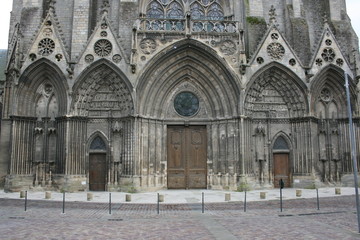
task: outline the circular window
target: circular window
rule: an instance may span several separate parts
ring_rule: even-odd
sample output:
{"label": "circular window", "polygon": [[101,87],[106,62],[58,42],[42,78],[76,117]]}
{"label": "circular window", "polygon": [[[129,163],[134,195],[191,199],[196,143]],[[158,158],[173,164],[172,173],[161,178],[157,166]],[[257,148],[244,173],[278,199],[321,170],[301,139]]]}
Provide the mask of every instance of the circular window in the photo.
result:
{"label": "circular window", "polygon": [[52,40],[48,38],[45,38],[40,41],[38,45],[38,51],[40,55],[44,56],[48,56],[53,53],[53,52],[55,48],[55,42]]}
{"label": "circular window", "polygon": [[197,97],[197,96],[190,92],[180,92],[175,98],[174,103],[174,107],[177,113],[183,116],[189,117],[190,116],[194,116],[192,115],[196,114],[199,109],[199,100]]}
{"label": "circular window", "polygon": [[112,45],[109,41],[105,39],[101,39],[96,42],[94,46],[94,50],[97,55],[101,57],[109,56],[112,50]]}

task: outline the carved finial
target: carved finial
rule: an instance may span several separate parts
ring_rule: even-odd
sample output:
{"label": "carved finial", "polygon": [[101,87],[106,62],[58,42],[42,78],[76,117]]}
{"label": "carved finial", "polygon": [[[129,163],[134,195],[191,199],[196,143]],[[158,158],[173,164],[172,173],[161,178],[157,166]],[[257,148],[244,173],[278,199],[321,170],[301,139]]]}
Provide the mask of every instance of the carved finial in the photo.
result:
{"label": "carved finial", "polygon": [[326,13],[323,15],[323,20],[324,24],[328,24],[328,17]]}
{"label": "carved finial", "polygon": [[277,22],[276,18],[277,16],[275,7],[272,5],[271,6],[271,7],[269,11],[269,19],[270,23],[274,23],[273,24]]}
{"label": "carved finial", "polygon": [[120,126],[118,121],[116,121],[114,125],[112,130],[113,130],[114,133],[117,133],[122,134],[123,130]]}
{"label": "carved finial", "polygon": [[48,12],[51,13],[55,13],[55,8],[56,0],[48,0],[48,5],[49,3],[48,8],[49,6]]}
{"label": "carved finial", "polygon": [[110,8],[110,5],[109,0],[103,0],[103,2],[101,8],[101,14],[108,13]]}

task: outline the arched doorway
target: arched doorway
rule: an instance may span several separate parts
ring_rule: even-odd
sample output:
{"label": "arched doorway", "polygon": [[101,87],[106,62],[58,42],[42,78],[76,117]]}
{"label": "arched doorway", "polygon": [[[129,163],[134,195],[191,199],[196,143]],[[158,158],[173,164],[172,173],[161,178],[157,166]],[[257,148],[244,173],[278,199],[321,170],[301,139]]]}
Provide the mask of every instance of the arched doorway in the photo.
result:
{"label": "arched doorway", "polygon": [[290,152],[288,145],[288,144],[283,136],[279,136],[276,140],[273,146],[273,165],[274,183],[274,187],[279,187],[280,185],[280,180],[282,179],[285,187],[290,187],[291,185],[291,173],[290,168],[291,170],[290,162],[289,158]]}
{"label": "arched doorway", "polygon": [[94,139],[91,143],[90,147],[89,160],[89,190],[92,191],[105,191],[106,189],[106,179],[107,167],[106,154],[107,150],[106,145],[104,141],[101,137],[98,136],[94,138]]}

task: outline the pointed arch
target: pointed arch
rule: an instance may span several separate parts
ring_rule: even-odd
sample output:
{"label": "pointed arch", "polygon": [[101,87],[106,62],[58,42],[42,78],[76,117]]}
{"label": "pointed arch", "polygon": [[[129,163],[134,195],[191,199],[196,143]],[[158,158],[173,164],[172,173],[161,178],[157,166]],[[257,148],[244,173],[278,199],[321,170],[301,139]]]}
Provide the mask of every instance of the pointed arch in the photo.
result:
{"label": "pointed arch", "polygon": [[16,94],[18,98],[17,102],[14,107],[15,109],[14,113],[18,115],[25,116],[36,116],[36,102],[40,99],[42,95],[47,95],[45,85],[48,84],[52,86],[51,95],[53,99],[55,95],[57,99],[58,113],[57,115],[61,116],[66,114],[67,110],[67,96],[68,88],[65,75],[63,73],[56,65],[47,59],[44,58],[37,61],[32,64],[26,69],[22,75],[19,80],[19,85]]}
{"label": "pointed arch", "polygon": [[208,102],[209,110],[209,117],[226,117],[238,115],[238,103],[240,95],[240,89],[239,82],[235,75],[226,67],[226,63],[220,60],[216,53],[198,41],[192,40],[184,40],[173,44],[155,56],[148,66],[140,76],[136,91],[139,97],[139,101],[137,107],[139,114],[149,116],[157,117],[164,116],[164,104],[170,101],[173,96],[175,88],[187,81],[196,88],[203,101]]}
{"label": "pointed arch", "polygon": [[215,20],[222,20],[224,17],[224,12],[220,4],[215,2],[208,7],[207,14],[206,13],[208,19]]}
{"label": "pointed arch", "polygon": [[204,6],[202,6],[197,2],[195,2],[191,4],[190,8],[191,18],[194,19],[204,19],[205,17],[205,11],[203,7]]}
{"label": "pointed arch", "polygon": [[282,131],[279,131],[278,133],[273,136],[271,143],[271,147],[272,151],[283,151],[288,152],[292,150],[292,144],[291,139],[289,135]]}
{"label": "pointed arch", "polygon": [[166,10],[166,16],[169,18],[184,18],[184,8],[182,4],[177,0],[173,0],[167,7]]}
{"label": "pointed arch", "polygon": [[[248,83],[246,89],[244,107],[245,114],[256,117],[257,112],[259,117],[280,117],[284,118],[293,117],[303,117],[309,112],[307,97],[307,87],[299,77],[287,68],[275,62],[274,62],[267,65],[254,74],[250,81]],[[264,102],[267,108],[263,108]]]}
{"label": "pointed arch", "polygon": [[[310,87],[311,97],[310,105],[311,111],[315,116],[318,111],[317,106],[319,101],[326,105],[325,107],[330,114],[330,105],[333,109],[334,103],[337,108],[338,113],[336,117],[346,117],[347,111],[346,105],[347,105],[346,101],[345,80],[344,71],[336,65],[330,64],[315,76],[312,82]],[[353,80],[349,78],[349,85],[352,108],[354,112],[358,111],[359,107],[356,103],[356,85]],[[324,94],[324,90],[328,90],[328,95],[325,99]],[[322,117],[331,119],[332,115],[324,116]]]}
{"label": "pointed arch", "polygon": [[81,74],[73,88],[74,97],[71,106],[71,111],[76,115],[87,115],[91,112],[96,115],[100,116],[104,116],[110,112],[115,116],[128,116],[133,114],[134,108],[134,102],[133,89],[131,84],[125,75],[115,66],[107,60],[102,59],[92,64]]}
{"label": "pointed arch", "polygon": [[[155,18],[174,18],[172,17],[179,18],[179,16],[185,17],[184,16],[186,12],[190,12],[193,19],[201,19],[205,18],[211,20],[221,20],[225,18],[225,16],[229,16],[233,15],[232,4],[229,4],[228,1],[220,0],[145,0],[139,2],[139,7],[140,17]],[[182,12],[181,14],[175,14],[176,11],[180,9],[179,6],[181,6]]]}
{"label": "pointed arch", "polygon": [[165,16],[165,11],[163,7],[158,1],[154,0],[153,0],[147,5],[146,12],[146,16],[149,18],[164,18]]}
{"label": "pointed arch", "polygon": [[109,140],[106,136],[102,131],[94,131],[90,136],[88,139],[87,144],[87,150],[88,148],[91,153],[91,151],[100,152],[108,152],[109,150]]}

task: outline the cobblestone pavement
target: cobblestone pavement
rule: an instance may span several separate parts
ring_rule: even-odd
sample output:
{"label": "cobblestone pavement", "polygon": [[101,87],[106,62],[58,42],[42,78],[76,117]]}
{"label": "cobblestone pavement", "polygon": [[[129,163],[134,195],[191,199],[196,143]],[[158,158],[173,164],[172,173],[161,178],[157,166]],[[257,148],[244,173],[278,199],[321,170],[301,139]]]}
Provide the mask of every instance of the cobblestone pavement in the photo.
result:
{"label": "cobblestone pavement", "polygon": [[279,208],[279,201],[248,202],[245,213],[243,202],[216,203],[206,204],[203,213],[201,204],[160,204],[159,215],[156,204],[144,204],[116,203],[111,205],[111,214],[109,214],[109,204],[103,203],[79,202],[66,202],[64,215],[62,202],[39,200],[28,200],[26,213],[24,199],[0,199],[0,239],[268,239],[360,239],[357,223],[355,201],[355,196],[340,196],[342,197],[321,198],[320,210],[317,210],[316,199],[305,199],[287,200],[283,202],[283,212]]}

